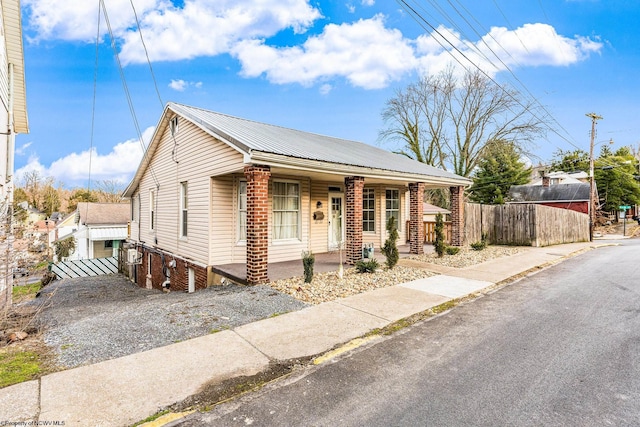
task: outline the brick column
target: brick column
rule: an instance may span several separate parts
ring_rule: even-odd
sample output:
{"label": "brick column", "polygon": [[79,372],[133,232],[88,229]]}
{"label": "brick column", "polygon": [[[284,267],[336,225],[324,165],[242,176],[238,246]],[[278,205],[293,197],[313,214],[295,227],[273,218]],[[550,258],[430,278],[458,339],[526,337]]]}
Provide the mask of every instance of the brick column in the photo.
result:
{"label": "brick column", "polygon": [[410,251],[411,254],[423,254],[424,250],[424,221],[423,217],[424,187],[424,183],[409,183],[410,203],[410,220],[409,229]]}
{"label": "brick column", "polygon": [[249,165],[244,167],[244,174],[247,180],[247,226],[246,261],[246,277],[249,284],[255,284],[268,283],[268,214],[269,210],[268,201],[268,190],[270,175],[271,175],[269,166],[253,165]]}
{"label": "brick column", "polygon": [[451,229],[452,233],[451,238],[451,245],[461,247],[464,243],[464,186],[458,186],[456,187],[450,187],[451,220]]}
{"label": "brick column", "polygon": [[358,261],[362,260],[362,237],[363,217],[362,213],[363,207],[362,202],[364,183],[364,177],[353,176],[355,177],[345,177],[346,207],[345,208],[346,219],[345,224],[346,228],[345,232],[346,236],[346,262],[349,264],[354,264]]}

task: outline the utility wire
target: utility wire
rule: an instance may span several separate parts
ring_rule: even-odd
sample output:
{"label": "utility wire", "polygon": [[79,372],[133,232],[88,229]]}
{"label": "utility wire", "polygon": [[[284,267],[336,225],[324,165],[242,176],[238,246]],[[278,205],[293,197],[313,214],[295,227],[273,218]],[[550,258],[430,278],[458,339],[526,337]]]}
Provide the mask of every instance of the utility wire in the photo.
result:
{"label": "utility wire", "polygon": [[143,151],[143,156],[148,163],[148,167],[153,180],[157,187],[159,187],[159,183],[149,159],[146,148],[143,141],[142,135],[129,89],[126,80],[121,62],[118,53],[114,35],[112,29],[109,19],[104,0],[99,0],[107,26],[109,33],[111,44],[118,68],[129,109],[132,117],[139,141]]}
{"label": "utility wire", "polygon": [[[466,69],[467,65],[463,64],[461,60],[450,51],[453,50],[468,62],[468,64],[478,69],[481,73],[498,87],[506,93],[517,103],[541,122],[544,123],[545,121],[541,119],[539,115],[526,106],[518,99],[511,94],[491,76],[489,75],[476,64],[462,51],[450,41],[433,25],[422,16],[416,9],[416,7],[421,8],[419,5],[415,7],[409,5],[406,0],[397,0],[401,7],[405,9],[423,29],[430,31],[440,36],[433,39],[444,49],[449,52],[453,59]],[[555,118],[536,98],[531,95],[534,100],[551,120],[557,124],[560,129],[565,132],[567,136],[572,137],[569,133]],[[548,126],[549,130],[574,147],[580,149],[578,145],[560,133],[555,128]],[[451,49],[451,50],[443,43],[443,39]]]}

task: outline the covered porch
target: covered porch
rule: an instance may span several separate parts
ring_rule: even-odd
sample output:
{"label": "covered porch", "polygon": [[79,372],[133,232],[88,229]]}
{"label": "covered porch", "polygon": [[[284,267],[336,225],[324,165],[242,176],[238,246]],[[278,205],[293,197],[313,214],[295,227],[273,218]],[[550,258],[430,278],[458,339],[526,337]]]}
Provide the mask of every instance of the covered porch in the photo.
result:
{"label": "covered porch", "polygon": [[[302,259],[288,261],[268,263],[269,279],[273,281],[295,277],[303,276],[303,270]],[[235,263],[213,266],[211,268],[213,272],[233,282],[245,285],[251,284],[247,279],[247,265],[244,263]],[[338,251],[315,254],[314,273],[337,272],[340,264],[340,255]],[[409,243],[404,245],[398,245],[398,249],[400,253],[400,258],[406,258],[412,255]],[[378,249],[374,254],[375,259],[380,263],[381,267],[385,264],[385,257]],[[434,252],[434,246],[426,243],[423,247],[423,253],[430,253]],[[342,257],[342,261],[344,269],[352,267],[346,263],[345,251],[343,250]]]}

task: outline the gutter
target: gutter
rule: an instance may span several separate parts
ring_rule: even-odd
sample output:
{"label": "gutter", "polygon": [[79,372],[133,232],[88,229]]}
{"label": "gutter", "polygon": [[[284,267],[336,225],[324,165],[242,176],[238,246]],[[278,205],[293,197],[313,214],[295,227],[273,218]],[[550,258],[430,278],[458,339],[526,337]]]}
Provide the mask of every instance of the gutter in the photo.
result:
{"label": "gutter", "polygon": [[398,171],[369,168],[360,166],[339,164],[287,156],[276,154],[257,151],[252,151],[244,156],[244,163],[252,163],[263,164],[268,166],[299,170],[309,172],[329,173],[334,175],[351,176],[362,176],[366,178],[381,179],[395,181],[423,182],[431,184],[435,184],[451,186],[467,186],[471,185],[472,181],[465,178],[452,178]]}

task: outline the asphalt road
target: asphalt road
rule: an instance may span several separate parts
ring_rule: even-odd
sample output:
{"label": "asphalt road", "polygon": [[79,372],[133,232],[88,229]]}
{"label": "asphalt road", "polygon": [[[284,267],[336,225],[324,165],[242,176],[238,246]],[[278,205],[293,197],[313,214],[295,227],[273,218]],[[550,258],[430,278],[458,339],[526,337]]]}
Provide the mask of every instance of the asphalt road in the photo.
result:
{"label": "asphalt road", "polygon": [[619,246],[593,250],[474,301],[459,306],[447,313],[322,365],[308,368],[298,375],[267,386],[263,390],[217,406],[211,412],[194,414],[176,425],[187,426],[519,426],[640,426],[640,244],[640,240],[626,240]]}

